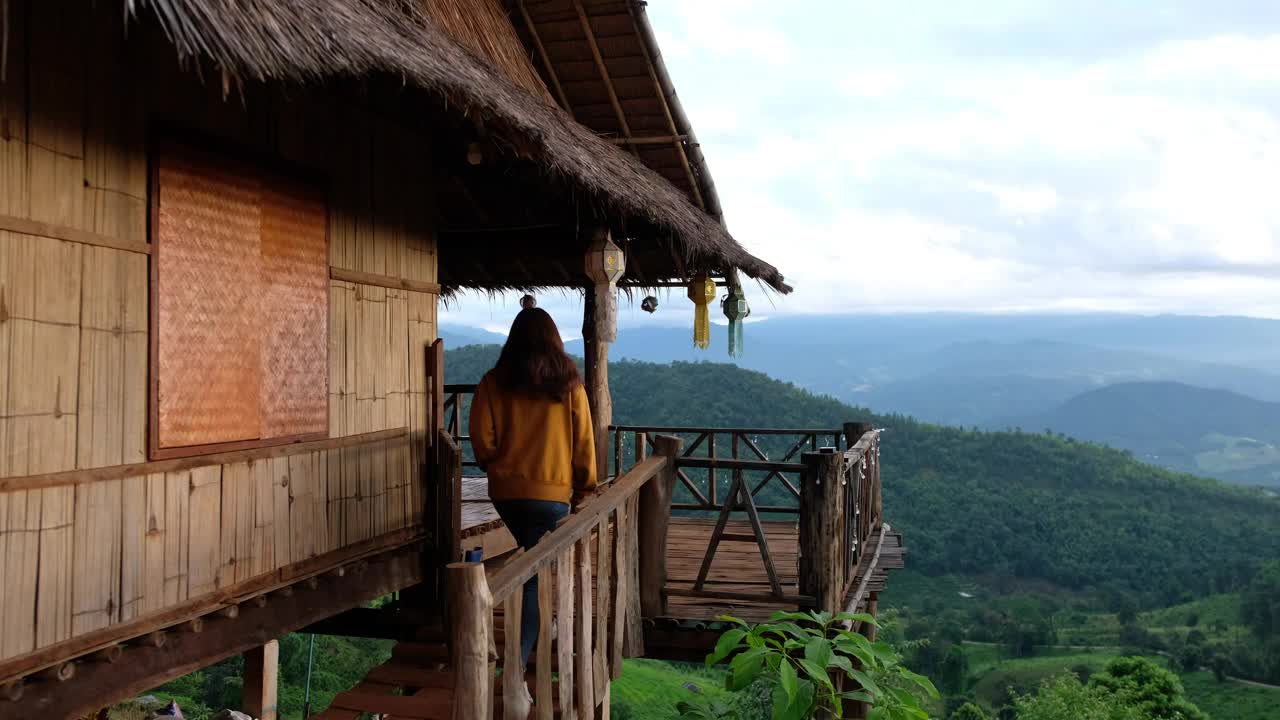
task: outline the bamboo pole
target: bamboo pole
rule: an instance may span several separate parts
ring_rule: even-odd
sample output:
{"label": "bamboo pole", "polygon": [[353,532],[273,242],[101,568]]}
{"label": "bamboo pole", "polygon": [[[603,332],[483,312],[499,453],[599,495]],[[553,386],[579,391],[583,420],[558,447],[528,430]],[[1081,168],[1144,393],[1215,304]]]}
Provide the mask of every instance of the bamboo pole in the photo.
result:
{"label": "bamboo pole", "polygon": [[448,567],[448,593],[451,623],[450,628],[452,655],[451,661],[455,674],[453,705],[453,720],[463,720],[492,717],[490,706],[491,693],[489,661],[492,603],[483,565],[479,563],[451,563]]}

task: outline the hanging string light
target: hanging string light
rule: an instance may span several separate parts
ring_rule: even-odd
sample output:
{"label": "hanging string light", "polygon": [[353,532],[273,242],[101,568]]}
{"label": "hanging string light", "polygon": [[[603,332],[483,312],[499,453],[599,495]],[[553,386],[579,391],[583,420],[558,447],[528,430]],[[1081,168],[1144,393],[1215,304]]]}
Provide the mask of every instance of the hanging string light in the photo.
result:
{"label": "hanging string light", "polygon": [[694,345],[701,349],[707,349],[710,345],[710,324],[708,304],[716,298],[716,285],[709,275],[702,274],[695,277],[690,281],[688,291],[688,298],[695,303]]}

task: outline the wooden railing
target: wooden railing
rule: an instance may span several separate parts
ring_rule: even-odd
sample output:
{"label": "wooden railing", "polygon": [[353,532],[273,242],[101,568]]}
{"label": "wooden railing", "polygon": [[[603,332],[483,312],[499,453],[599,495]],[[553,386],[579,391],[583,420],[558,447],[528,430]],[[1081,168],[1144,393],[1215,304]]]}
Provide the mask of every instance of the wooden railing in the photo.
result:
{"label": "wooden railing", "polygon": [[[621,672],[621,658],[643,654],[641,618],[663,614],[667,522],[678,444],[674,439],[658,440],[659,455],[641,461],[529,550],[511,559],[489,577],[481,563],[453,563],[448,568],[451,652],[455,677],[453,718],[492,718],[497,666],[501,666],[500,716],[509,719],[529,717],[526,668],[522,667],[520,622],[523,586],[534,577],[538,580],[539,636],[531,662],[534,673],[534,718],[591,718],[609,696],[609,682]],[[493,630],[495,614],[503,616],[502,651],[499,657]]]}
{"label": "wooden railing", "polygon": [[844,427],[850,446],[847,451],[810,453],[804,456],[805,469],[800,496],[800,552],[799,583],[801,592],[813,596],[817,607],[834,611],[842,610],[852,584],[860,578],[859,565],[864,550],[882,524],[879,465],[879,431],[867,424],[849,423]]}
{"label": "wooden railing", "polygon": [[[756,511],[764,513],[794,514],[798,512],[799,490],[796,480],[805,467],[796,459],[803,451],[829,447],[839,450],[845,448],[841,429],[765,429],[616,425],[609,428],[614,436],[614,473],[620,472],[628,461],[642,456],[643,452],[627,453],[630,448],[652,447],[651,438],[658,434],[682,438],[685,447],[677,463],[680,495],[688,494],[688,500],[673,502],[674,510],[721,512],[727,503],[741,502],[735,492],[736,486],[742,484],[748,492]],[[772,489],[780,490],[773,505],[759,505],[754,499]]]}
{"label": "wooden railing", "polygon": [[468,424],[464,407],[469,397],[473,396],[478,386],[474,384],[445,384],[443,387],[444,397],[442,408],[445,419],[445,429],[464,450],[462,464],[464,475],[467,468],[479,468],[479,466],[465,450],[469,450],[471,437],[466,434]]}

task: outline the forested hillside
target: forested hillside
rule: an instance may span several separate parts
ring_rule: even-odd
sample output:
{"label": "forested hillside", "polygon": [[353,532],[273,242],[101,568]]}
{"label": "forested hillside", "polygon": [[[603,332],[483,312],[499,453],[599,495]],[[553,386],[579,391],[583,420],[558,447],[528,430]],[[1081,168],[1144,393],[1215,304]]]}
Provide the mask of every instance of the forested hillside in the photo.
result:
{"label": "forested hillside", "polygon": [[[904,417],[882,416],[804,391],[758,373],[723,364],[617,362],[609,367],[616,423],[784,427],[838,427],[844,420],[869,420],[886,429],[883,444],[883,475],[887,519],[905,532],[910,568],[930,574],[955,573],[1004,576],[1043,581],[1070,588],[1121,591],[1152,607],[1242,587],[1248,583],[1264,559],[1280,556],[1280,500],[1263,493],[1171,472],[1138,462],[1125,453],[1057,436],[1012,432],[980,432],[920,423]],[[474,382],[496,360],[497,346],[474,346],[448,352],[445,369],[450,382]]]}

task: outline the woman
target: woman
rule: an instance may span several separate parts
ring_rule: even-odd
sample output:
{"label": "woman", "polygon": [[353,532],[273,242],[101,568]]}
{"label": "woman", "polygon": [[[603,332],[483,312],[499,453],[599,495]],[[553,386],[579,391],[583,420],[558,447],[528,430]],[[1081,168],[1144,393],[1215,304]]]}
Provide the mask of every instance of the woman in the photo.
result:
{"label": "woman", "polygon": [[[566,515],[575,496],[595,490],[597,479],[593,429],[587,397],[576,366],[566,352],[555,323],[546,311],[532,306],[517,314],[496,366],[483,377],[475,393],[470,414],[470,435],[476,460],[487,473],[489,494],[500,516],[520,546],[529,550]],[[539,633],[537,576],[524,585],[521,624],[521,647],[526,665]]]}

